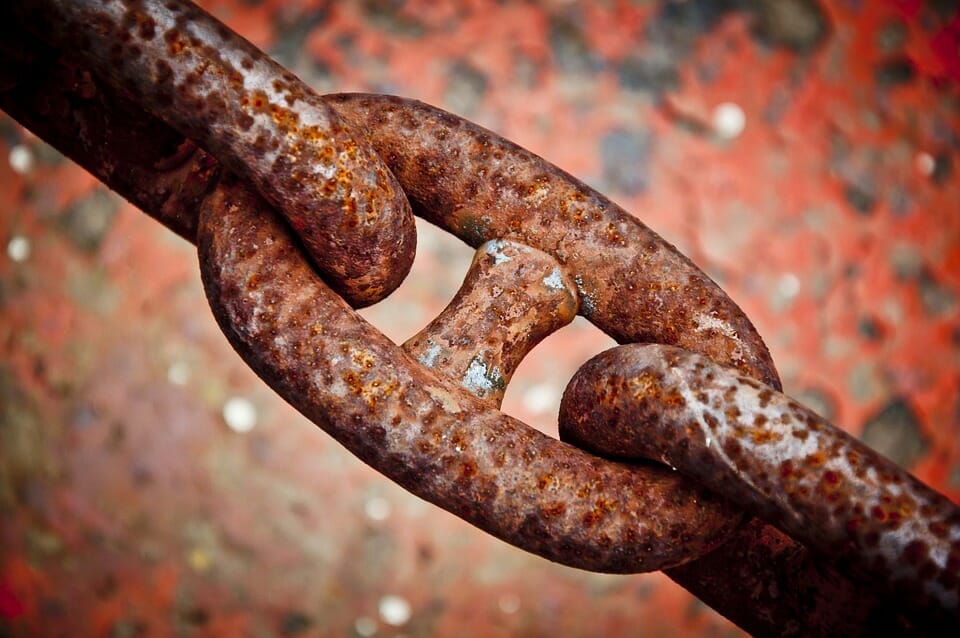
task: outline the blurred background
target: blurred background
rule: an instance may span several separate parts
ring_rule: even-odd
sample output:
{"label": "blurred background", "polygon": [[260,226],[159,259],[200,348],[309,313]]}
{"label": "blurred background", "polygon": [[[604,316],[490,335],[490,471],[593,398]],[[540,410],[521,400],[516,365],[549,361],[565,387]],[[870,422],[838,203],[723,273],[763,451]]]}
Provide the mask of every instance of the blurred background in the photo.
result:
{"label": "blurred background", "polygon": [[[210,0],[199,3],[323,93],[358,90],[401,94],[455,111],[531,149],[610,196],[686,253],[739,303],[766,339],[789,393],[875,447],[956,501],[960,490],[960,15],[951,0],[761,0],[464,2],[276,0]],[[0,594],[0,635],[103,636],[734,636],[738,630],[660,574],[609,577],[572,570],[515,550],[403,491],[358,461],[281,401],[243,365],[219,332],[205,303],[192,247],[124,202],[0,113]],[[415,270],[397,294],[362,314],[397,342],[417,332],[449,301],[473,253],[457,240],[421,223]],[[541,345],[522,366],[508,390],[504,410],[555,436],[557,405],[565,383],[581,363],[613,342],[580,320]]]}

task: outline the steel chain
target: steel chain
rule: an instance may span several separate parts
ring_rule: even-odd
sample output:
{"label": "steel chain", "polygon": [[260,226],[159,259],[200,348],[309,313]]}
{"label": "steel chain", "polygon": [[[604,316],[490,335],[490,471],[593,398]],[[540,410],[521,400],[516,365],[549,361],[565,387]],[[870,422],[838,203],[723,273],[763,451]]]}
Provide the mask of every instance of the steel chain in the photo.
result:
{"label": "steel chain", "polygon": [[[205,12],[185,0],[15,2],[15,17],[47,44],[17,34],[31,64],[48,71],[3,77],[0,105],[146,211],[198,244],[203,282],[215,316],[236,350],[279,394],[366,462],[413,492],[506,541],[560,563],[598,571],[631,572],[661,569],[743,627],[756,634],[858,634],[894,621],[901,630],[929,630],[945,618],[956,623],[960,581],[960,511],[950,501],[784,396],[768,352],[748,319],[709,278],[635,218],[551,164],[469,122],[418,102],[376,95],[319,96]],[[578,312],[622,343],[667,344],[616,348],[585,365],[568,387],[561,410],[562,434],[582,447],[610,456],[658,459],[679,469],[611,462],[540,434],[496,409],[516,364],[540,340]],[[349,308],[380,299],[397,286],[409,269],[415,246],[407,199],[418,214],[480,249],[459,295],[434,323],[399,349]],[[771,521],[819,553],[814,554],[757,519],[740,526],[740,508]],[[57,51],[77,51],[81,63],[65,62]]]}

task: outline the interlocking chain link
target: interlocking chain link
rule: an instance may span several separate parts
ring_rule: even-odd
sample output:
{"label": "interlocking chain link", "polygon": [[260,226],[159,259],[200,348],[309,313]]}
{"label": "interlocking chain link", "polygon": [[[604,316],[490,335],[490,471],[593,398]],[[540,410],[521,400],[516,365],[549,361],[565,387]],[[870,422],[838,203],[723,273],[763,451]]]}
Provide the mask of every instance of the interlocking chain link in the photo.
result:
{"label": "interlocking chain link", "polygon": [[[955,505],[779,394],[779,380],[764,344],[740,309],[701,271],[635,218],[548,162],[461,118],[417,102],[377,95],[319,96],[200,9],[185,1],[30,0],[14,3],[16,18],[49,45],[10,33],[30,65],[44,71],[3,76],[0,105],[143,209],[198,245],[205,290],[223,331],[252,368],[283,397],[365,461],[411,491],[511,543],[561,563],[598,571],[627,572],[661,569],[740,625],[756,634],[861,634],[891,626],[928,632],[944,619],[956,624],[960,549],[960,515]],[[659,459],[680,469],[609,461],[541,434],[496,409],[514,368],[536,342],[568,321],[576,310],[619,341],[667,344],[614,350],[586,366],[571,384],[562,407],[563,435],[603,454]],[[431,326],[399,348],[355,314],[351,307],[378,300],[399,284],[411,264],[415,240],[404,193],[417,213],[480,249],[459,296]],[[757,519],[739,526],[741,508],[771,520],[818,551],[814,553]],[[639,437],[640,422],[663,439]],[[79,61],[67,60],[57,51],[76,51]],[[830,567],[837,556],[845,577]]]}
{"label": "interlocking chain link", "polygon": [[560,409],[560,437],[602,454],[657,459],[717,490],[749,511],[759,515],[862,578],[888,584],[917,605],[956,608],[960,594],[960,511],[950,500],[924,485],[898,466],[786,396],[693,353],[664,345],[630,345],[606,351],[583,366],[568,386]]}
{"label": "interlocking chain link", "polygon": [[415,229],[408,203],[395,179],[371,149],[347,131],[325,101],[292,74],[190,2],[134,2],[86,0],[17,3],[22,18],[39,27],[64,50],[80,51],[86,59],[101,61],[97,68],[103,79],[120,88],[133,99],[218,158],[226,167],[252,185],[296,230],[312,260],[340,295],[356,306],[372,304],[392,292],[408,273],[415,251]]}

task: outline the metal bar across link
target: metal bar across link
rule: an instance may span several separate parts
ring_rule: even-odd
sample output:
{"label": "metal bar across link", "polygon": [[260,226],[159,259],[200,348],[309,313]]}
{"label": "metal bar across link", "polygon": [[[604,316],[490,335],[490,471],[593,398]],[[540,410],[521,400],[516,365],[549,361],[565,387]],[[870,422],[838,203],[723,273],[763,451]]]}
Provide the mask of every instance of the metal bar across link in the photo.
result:
{"label": "metal bar across link", "polygon": [[[183,0],[22,0],[14,3],[0,55],[18,61],[0,80],[0,106],[144,210],[199,246],[201,276],[214,314],[236,351],[279,394],[367,463],[413,492],[518,547],[578,568],[623,573],[660,569],[749,632],[760,635],[862,635],[888,628],[929,633],[957,623],[960,571],[960,511],[954,504],[782,395],[770,355],[747,317],[707,276],[636,218],[550,163],[466,120],[415,101],[379,95],[318,95],[198,7]],[[401,349],[350,309],[383,298],[402,281],[412,261],[415,243],[408,199],[413,211],[479,249],[463,288],[445,312]],[[618,348],[588,363],[569,386],[562,405],[561,431],[580,448],[547,437],[496,409],[513,371],[530,348],[579,313],[622,343],[665,344]],[[589,454],[580,447],[612,457],[654,459],[675,466],[624,463]],[[757,518],[741,524],[742,511],[772,522],[807,545],[803,546]]]}

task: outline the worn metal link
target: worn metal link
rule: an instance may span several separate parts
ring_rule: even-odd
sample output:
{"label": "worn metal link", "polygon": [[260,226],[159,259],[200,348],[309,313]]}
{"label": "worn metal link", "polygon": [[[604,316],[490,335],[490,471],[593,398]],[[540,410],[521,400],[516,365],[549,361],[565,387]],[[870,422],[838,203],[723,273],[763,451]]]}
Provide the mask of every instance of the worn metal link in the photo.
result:
{"label": "worn metal link", "polygon": [[472,394],[469,371],[452,384],[410,357],[347,307],[300,257],[289,233],[246,190],[225,184],[204,201],[198,240],[202,277],[212,309],[226,335],[245,361],[289,402],[369,464],[413,492],[510,543],[562,563],[596,571],[625,573],[657,569],[682,563],[715,547],[739,519],[724,503],[662,467],[648,469],[607,462],[547,436],[490,407]]}
{"label": "worn metal link", "polygon": [[59,50],[75,52],[78,60],[95,65],[102,78],[218,158],[227,167],[248,182],[292,224],[314,262],[338,293],[356,306],[372,304],[392,292],[408,273],[415,250],[415,231],[408,203],[395,179],[371,149],[347,131],[331,108],[301,81],[191,2],[180,0],[154,2],[83,0],[14,2],[17,15]]}
{"label": "worn metal link", "polygon": [[[319,96],[214,19],[184,0],[21,0],[13,8],[19,22],[46,42],[10,32],[32,71],[1,78],[0,106],[149,213],[198,245],[202,278],[213,311],[229,340],[253,369],[285,399],[370,465],[415,493],[514,545],[578,568],[621,573],[661,569],[749,632],[765,635],[859,635],[887,628],[928,632],[957,619],[958,518],[957,507],[863,448],[819,446],[810,455],[828,426],[778,394],[779,381],[767,349],[747,317],[706,275],[636,218],[545,160],[463,119],[416,101],[378,95]],[[607,358],[588,366],[572,383],[563,403],[564,435],[606,456],[654,458],[679,467],[612,461],[546,436],[496,409],[516,364],[539,340],[571,319],[576,311],[622,343],[655,343],[623,377]],[[400,283],[412,260],[415,243],[405,194],[416,213],[480,249],[459,295],[435,322],[400,348],[359,317],[349,306],[378,300]],[[632,448],[637,422],[673,428],[662,446]],[[816,549],[814,553],[759,519],[740,524],[743,509],[770,520]],[[766,458],[760,453],[790,435],[804,444]],[[788,514],[766,503],[785,500],[781,489],[799,494]],[[640,382],[656,367],[658,384]],[[80,46],[77,62],[61,54]],[[736,458],[737,474],[719,462]],[[742,474],[744,463],[762,474]]]}
{"label": "worn metal link", "polygon": [[575,284],[555,259],[543,252],[511,241],[494,240],[481,246],[477,252],[461,288],[445,310],[424,329],[403,344],[404,350],[425,366],[454,380],[480,399],[486,399],[494,408],[500,408],[506,387],[523,358],[546,336],[570,323],[576,316],[579,304]]}
{"label": "worn metal link", "polygon": [[693,353],[668,346],[631,344],[607,351],[584,364],[567,387],[560,409],[560,438],[602,454],[662,461],[718,491],[754,514],[761,516],[858,576],[894,591],[919,606],[956,609],[960,601],[960,508],[887,459],[786,396]]}

